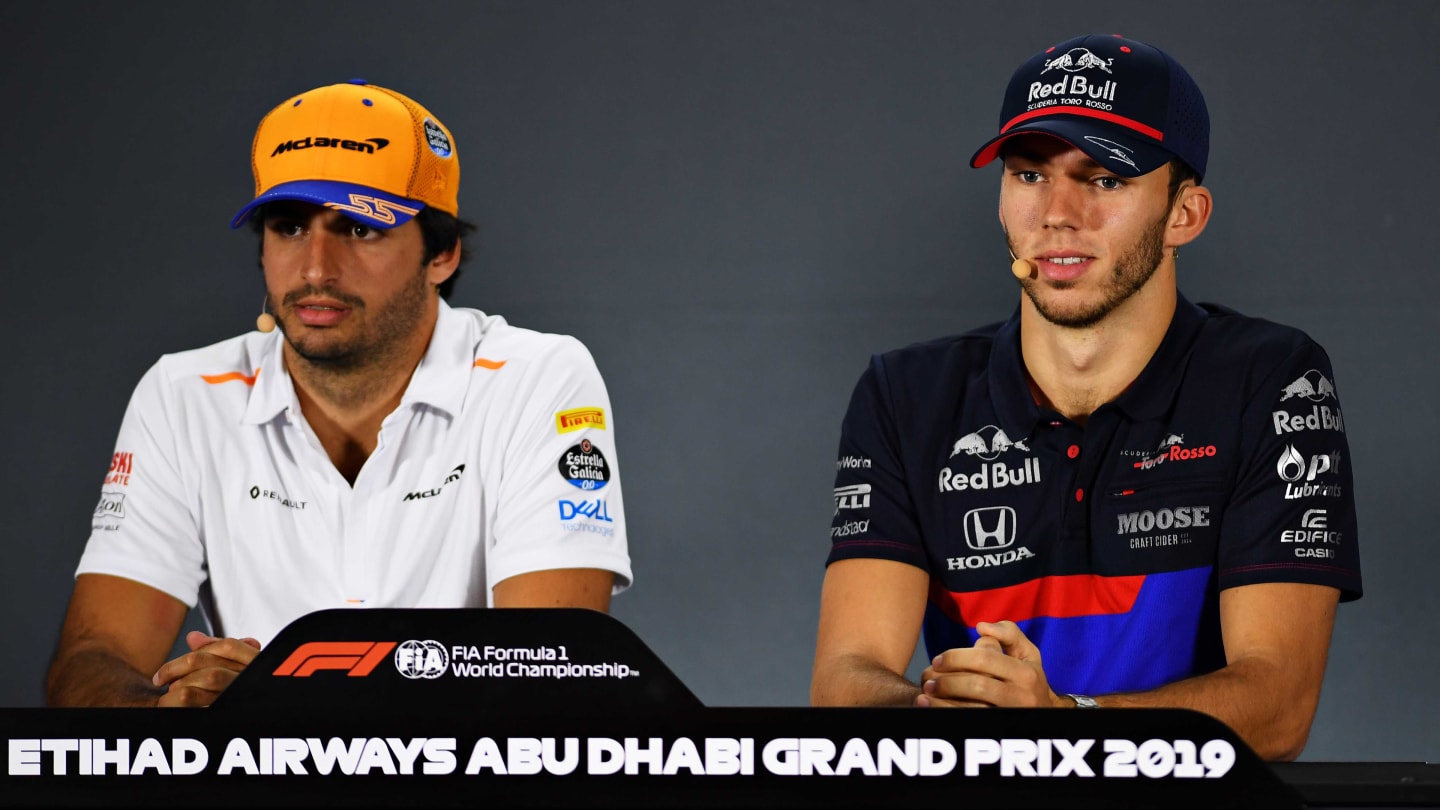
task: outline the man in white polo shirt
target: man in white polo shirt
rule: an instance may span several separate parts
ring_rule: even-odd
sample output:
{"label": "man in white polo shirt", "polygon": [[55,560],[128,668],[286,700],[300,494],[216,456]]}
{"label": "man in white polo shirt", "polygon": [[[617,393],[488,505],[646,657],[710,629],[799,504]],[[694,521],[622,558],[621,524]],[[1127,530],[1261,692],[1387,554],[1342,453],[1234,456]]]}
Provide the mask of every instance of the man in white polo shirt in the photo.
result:
{"label": "man in white polo shirt", "polygon": [[[234,218],[260,232],[268,312],[252,332],[208,347],[163,357],[140,381],[125,415],[49,677],[49,702],[58,705],[208,705],[283,626],[304,613],[331,607],[576,606],[602,610],[631,579],[608,393],[589,353],[576,339],[510,327],[501,317],[448,306],[444,300],[459,266],[467,224],[457,219],[459,167],[452,136],[427,110],[399,93],[356,81],[314,89],[286,101],[261,120],[252,154],[257,197]],[[200,602],[215,634],[189,633],[190,654],[165,662],[189,607]]]}

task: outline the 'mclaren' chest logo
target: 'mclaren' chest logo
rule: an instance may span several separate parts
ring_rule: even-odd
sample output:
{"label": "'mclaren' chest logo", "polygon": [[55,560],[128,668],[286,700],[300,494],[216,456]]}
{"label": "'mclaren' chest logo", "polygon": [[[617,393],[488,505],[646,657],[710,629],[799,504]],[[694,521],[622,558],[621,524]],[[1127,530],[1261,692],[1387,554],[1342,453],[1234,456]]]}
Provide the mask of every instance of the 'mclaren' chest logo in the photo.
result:
{"label": "'mclaren' chest logo", "polygon": [[414,501],[427,499],[439,495],[447,485],[460,479],[465,469],[466,465],[462,463],[453,468],[447,475],[443,482],[432,489],[415,492],[411,492],[404,496],[403,501]]}

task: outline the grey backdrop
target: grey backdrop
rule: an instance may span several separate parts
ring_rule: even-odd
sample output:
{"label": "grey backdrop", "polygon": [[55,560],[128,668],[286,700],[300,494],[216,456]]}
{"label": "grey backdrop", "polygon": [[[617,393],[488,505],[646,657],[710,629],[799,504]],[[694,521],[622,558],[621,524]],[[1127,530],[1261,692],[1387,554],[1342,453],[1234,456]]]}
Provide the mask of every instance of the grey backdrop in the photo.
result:
{"label": "grey backdrop", "polygon": [[1430,2],[1070,2],[391,3],[354,0],[344,3],[6,3],[0,9],[0,225],[11,358],[4,373],[0,612],[0,705],[35,705],[119,421],[133,385],[160,353],[207,344],[250,328],[262,295],[252,236],[225,227],[252,191],[247,152],[258,117],[293,92],[358,76],[412,94],[451,126],[464,162],[461,213],[484,229],[454,302],[504,314],[519,325],[576,335],[590,347],[611,388],[637,583],[613,608],[710,705],[792,705],[806,702],[839,419],[868,354],[1003,318],[1017,299],[995,218],[998,172],[968,170],[967,157],[994,129],[1009,72],[1032,51],[1078,33],[1117,31],[1161,45],[1186,64],[1207,94],[1214,126],[1209,181],[1218,205],[1208,232],[1181,260],[1183,290],[1307,330],[1330,350],[1346,411],[1359,506],[1367,597],[1340,610],[1325,691],[1306,758],[1440,760],[1440,592],[1434,582],[1437,458],[1436,250],[1440,5]]}

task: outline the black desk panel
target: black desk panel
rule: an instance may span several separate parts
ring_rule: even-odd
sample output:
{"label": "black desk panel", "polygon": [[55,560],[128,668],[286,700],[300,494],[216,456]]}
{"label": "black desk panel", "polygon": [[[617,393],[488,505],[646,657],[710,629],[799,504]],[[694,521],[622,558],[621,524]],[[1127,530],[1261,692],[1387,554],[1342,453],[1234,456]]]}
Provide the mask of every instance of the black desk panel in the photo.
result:
{"label": "black desk panel", "polygon": [[0,805],[252,806],[685,807],[1221,807],[1440,806],[1440,765],[1299,763],[1272,767],[1260,762],[1231,730],[1208,716],[1181,710],[1072,711],[1048,710],[933,711],[906,709],[706,708],[624,625],[603,614],[574,610],[340,610],[311,614],[285,629],[210,710],[0,709],[8,765],[0,775]]}

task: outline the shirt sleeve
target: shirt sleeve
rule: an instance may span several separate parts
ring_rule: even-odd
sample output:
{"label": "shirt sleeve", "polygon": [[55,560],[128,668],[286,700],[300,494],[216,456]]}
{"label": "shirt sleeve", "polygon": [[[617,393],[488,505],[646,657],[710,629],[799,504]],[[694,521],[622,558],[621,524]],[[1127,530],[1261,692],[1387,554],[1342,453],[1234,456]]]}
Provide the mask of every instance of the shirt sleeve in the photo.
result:
{"label": "shirt sleeve", "polygon": [[504,467],[487,561],[487,592],[497,583],[518,574],[564,568],[597,568],[615,573],[614,593],[619,593],[632,583],[619,470],[616,462],[614,418],[605,384],[589,352],[576,340],[564,336],[553,351],[539,357],[518,385],[519,406],[513,410],[514,420],[504,454]]}
{"label": "shirt sleeve", "polygon": [[1362,593],[1352,470],[1344,419],[1329,358],[1318,345],[1307,341],[1259,385],[1242,418],[1242,445],[1246,450],[1222,524],[1219,555],[1219,584],[1222,589],[1263,582],[1295,582],[1327,585],[1340,589],[1342,601],[1359,598]]}
{"label": "shirt sleeve", "polygon": [[139,382],[127,407],[92,521],[92,532],[75,574],[106,574],[125,578],[156,588],[193,607],[206,576],[204,549],[177,446],[176,404],[170,395],[162,362],[153,366]]}
{"label": "shirt sleeve", "polygon": [[867,558],[894,560],[930,570],[901,458],[900,443],[894,419],[892,403],[885,388],[885,369],[878,357],[873,359],[857,384],[842,424],[834,492],[835,509],[830,532],[832,546],[826,565],[842,559]]}

